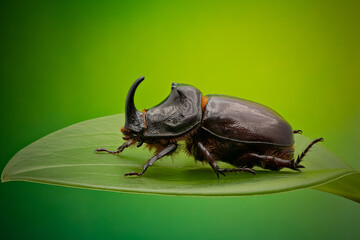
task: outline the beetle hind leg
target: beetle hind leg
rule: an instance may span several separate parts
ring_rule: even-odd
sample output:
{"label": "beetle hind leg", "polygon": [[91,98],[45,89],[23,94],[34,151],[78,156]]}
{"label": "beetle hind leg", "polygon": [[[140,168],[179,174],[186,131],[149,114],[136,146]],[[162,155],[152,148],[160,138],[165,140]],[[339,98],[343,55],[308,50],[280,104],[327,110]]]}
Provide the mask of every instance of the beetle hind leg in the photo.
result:
{"label": "beetle hind leg", "polygon": [[313,145],[319,142],[323,142],[324,140],[323,138],[320,138],[313,140],[307,147],[300,155],[299,154],[295,163],[296,165],[300,165],[299,164],[305,156],[307,152],[311,149]]}
{"label": "beetle hind leg", "polygon": [[250,153],[246,155],[243,157],[258,160],[258,165],[265,169],[269,169],[273,171],[278,171],[282,169],[283,168],[289,168],[296,171],[302,171],[298,168],[304,168],[304,166],[298,164],[293,160],[295,159],[290,160],[284,159],[277,157],[269,155],[262,155],[254,153]]}

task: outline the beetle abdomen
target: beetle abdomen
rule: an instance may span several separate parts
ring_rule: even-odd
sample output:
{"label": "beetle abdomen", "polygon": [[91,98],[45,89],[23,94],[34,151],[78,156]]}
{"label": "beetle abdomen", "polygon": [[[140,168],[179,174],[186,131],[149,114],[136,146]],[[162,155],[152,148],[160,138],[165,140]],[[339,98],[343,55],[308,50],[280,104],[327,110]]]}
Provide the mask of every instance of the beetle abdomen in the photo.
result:
{"label": "beetle abdomen", "polygon": [[262,143],[283,146],[290,146],[294,144],[293,132],[292,128],[287,121],[274,111],[267,107],[254,102],[238,98],[222,95],[206,95],[209,99],[205,108],[202,121],[202,128],[218,137],[239,142]]}

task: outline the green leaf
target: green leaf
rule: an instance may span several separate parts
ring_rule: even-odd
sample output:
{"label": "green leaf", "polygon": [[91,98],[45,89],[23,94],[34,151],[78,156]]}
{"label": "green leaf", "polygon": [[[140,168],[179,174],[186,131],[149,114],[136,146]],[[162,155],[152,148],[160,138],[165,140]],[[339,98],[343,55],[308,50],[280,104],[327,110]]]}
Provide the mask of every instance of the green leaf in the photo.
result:
{"label": "green leaf", "polygon": [[[157,162],[141,177],[123,177],[126,172],[140,172],[143,164],[153,155],[145,148],[131,148],[118,155],[103,153],[94,154],[94,149],[99,148],[116,149],[123,142],[120,128],[124,123],[124,115],[120,114],[81,122],[52,133],[31,144],[20,151],[9,161],[2,174],[2,182],[17,180],[112,191],[178,195],[225,196],[237,196],[274,193],[312,187],[316,189],[340,195],[356,201],[360,199],[360,178],[356,171],[340,160],[320,144],[316,144],[307,155],[303,163],[306,167],[301,173],[290,170],[283,170],[276,172],[255,168],[257,172],[256,176],[246,173],[228,173],[226,177],[217,178],[210,167],[195,161],[181,152],[173,158],[167,157]],[[312,141],[301,135],[295,136],[297,154],[302,150]],[[227,165],[219,163],[223,166]]]}

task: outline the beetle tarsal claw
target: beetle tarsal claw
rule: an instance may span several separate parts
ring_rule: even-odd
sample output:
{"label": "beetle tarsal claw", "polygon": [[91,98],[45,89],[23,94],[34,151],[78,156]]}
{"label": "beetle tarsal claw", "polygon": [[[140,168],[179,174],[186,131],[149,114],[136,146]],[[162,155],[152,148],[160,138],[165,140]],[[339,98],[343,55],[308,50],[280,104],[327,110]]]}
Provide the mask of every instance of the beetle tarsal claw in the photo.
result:
{"label": "beetle tarsal claw", "polygon": [[216,172],[217,177],[219,178],[219,173],[224,176],[226,176],[224,172],[223,171],[219,171],[219,168]]}
{"label": "beetle tarsal claw", "polygon": [[302,130],[294,130],[293,132],[294,134],[298,134],[302,135],[303,131],[302,133]]}
{"label": "beetle tarsal claw", "polygon": [[247,167],[248,170],[247,171],[251,173],[253,176],[257,174],[256,173],[255,170],[248,168]]}
{"label": "beetle tarsal claw", "polygon": [[296,171],[300,172],[302,171],[298,168],[306,168],[304,166],[299,164],[293,160],[291,162],[291,166],[289,168]]}

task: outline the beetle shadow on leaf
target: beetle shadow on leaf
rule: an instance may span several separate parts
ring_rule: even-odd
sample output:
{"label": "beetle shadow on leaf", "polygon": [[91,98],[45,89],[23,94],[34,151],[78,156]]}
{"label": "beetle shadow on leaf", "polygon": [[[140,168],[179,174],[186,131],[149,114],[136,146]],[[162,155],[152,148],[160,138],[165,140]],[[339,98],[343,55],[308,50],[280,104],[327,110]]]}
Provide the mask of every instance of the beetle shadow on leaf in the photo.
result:
{"label": "beetle shadow on leaf", "polygon": [[[226,173],[226,176],[219,175],[219,180],[216,175],[211,168],[203,167],[167,167],[155,166],[148,169],[148,171],[141,177],[155,180],[158,179],[169,181],[199,182],[209,181],[212,182],[221,182],[230,180],[232,181],[241,179],[246,180],[265,179],[271,177],[281,178],[285,178],[295,176],[302,173],[286,171],[281,171],[277,172],[265,170],[256,169],[256,175],[253,176],[252,174],[244,172],[234,172]],[[134,171],[140,171],[141,169],[134,168]]]}
{"label": "beetle shadow on leaf", "polygon": [[145,164],[147,160],[144,156],[140,155],[129,155],[125,153],[121,153],[123,154],[119,154],[115,155],[116,159],[116,160],[121,161],[125,160],[131,162],[135,164],[141,164],[141,165]]}

